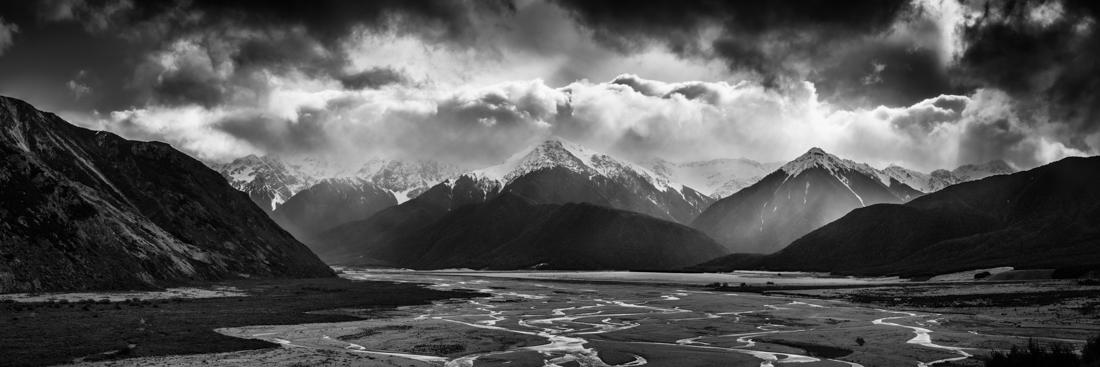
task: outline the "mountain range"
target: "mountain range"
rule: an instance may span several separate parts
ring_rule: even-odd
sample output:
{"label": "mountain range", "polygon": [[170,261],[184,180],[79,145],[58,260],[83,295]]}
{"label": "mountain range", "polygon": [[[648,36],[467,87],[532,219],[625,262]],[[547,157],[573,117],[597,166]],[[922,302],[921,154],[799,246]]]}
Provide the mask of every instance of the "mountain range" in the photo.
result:
{"label": "mountain range", "polygon": [[957,184],[901,205],[875,205],[857,209],[837,220],[800,238],[781,251],[767,256],[736,254],[699,266],[708,269],[754,269],[823,271],[844,274],[883,275],[930,275],[970,269],[1009,266],[1020,268],[1069,268],[1087,266],[1100,267],[1100,184],[1100,157],[1079,158],[1072,157],[1026,171]]}
{"label": "mountain range", "polygon": [[780,250],[803,235],[841,217],[853,209],[880,203],[902,203],[916,198],[924,194],[867,165],[839,158],[820,149],[814,148],[768,175],[758,182],[711,205],[691,223],[693,227],[703,231],[732,252],[747,253],[769,253]]}
{"label": "mountain range", "polygon": [[[422,260],[416,254],[413,244],[425,241],[412,235],[421,233],[456,214],[460,210],[469,210],[502,196],[522,198],[512,201],[528,203],[533,205],[512,204],[525,209],[548,211],[497,218],[519,226],[531,225],[555,208],[586,211],[609,210],[601,216],[610,217],[609,221],[636,224],[658,221],[653,228],[675,228],[675,236],[682,237],[684,243],[694,243],[699,240],[698,233],[679,224],[688,223],[713,202],[711,198],[638,165],[621,159],[598,153],[561,139],[551,139],[518,152],[499,165],[470,172],[436,185],[415,199],[383,210],[365,220],[342,225],[305,241],[325,260],[334,263],[379,261],[400,266],[444,267],[459,266],[456,262]],[[555,220],[556,229],[543,227],[545,231],[575,232],[578,224]],[[465,227],[478,228],[491,224],[473,225],[474,219],[489,220],[485,215],[462,219]],[[614,268],[613,263],[600,263],[601,268]],[[576,209],[573,203],[593,204]],[[649,239],[668,238],[650,233]],[[666,222],[680,223],[673,227],[665,226]],[[475,246],[457,246],[456,248],[479,248]],[[678,246],[675,241],[662,246]],[[460,255],[471,258],[475,254]]]}
{"label": "mountain range", "polygon": [[425,160],[405,161],[373,158],[363,163],[336,163],[313,157],[297,157],[286,159],[273,155],[261,157],[251,155],[223,164],[210,164],[211,168],[219,171],[232,186],[245,193],[280,225],[299,239],[304,239],[344,223],[365,219],[383,209],[406,201],[421,194],[431,186],[460,174],[459,169],[453,166]]}
{"label": "mountain range", "polygon": [[[342,226],[340,230],[357,231],[374,235],[364,246],[343,254],[338,263],[357,265],[385,265],[421,269],[463,268],[482,269],[551,269],[556,270],[673,269],[694,264],[726,254],[724,249],[704,234],[686,226],[642,214],[585,203],[542,204],[507,191],[483,203],[468,204],[446,212],[437,212],[432,220],[422,221],[417,226],[385,232],[370,231],[369,222],[359,226]],[[401,226],[417,222],[415,214],[412,221],[406,220]]]}
{"label": "mountain range", "polygon": [[972,164],[961,166],[952,171],[940,169],[927,174],[911,170],[895,165],[891,165],[884,169],[883,173],[913,188],[925,193],[936,192],[950,185],[977,180],[990,176],[1016,173],[1015,169],[1002,160],[994,160],[981,165]]}
{"label": "mountain range", "polygon": [[223,177],[200,162],[163,143],[130,141],[108,132],[90,130],[71,125],[55,115],[39,111],[23,101],[0,96],[0,239],[0,293],[72,290],[152,288],[191,280],[261,277],[332,277],[333,271],[273,221],[245,195],[230,186]]}
{"label": "mountain range", "polygon": [[340,178],[354,178],[371,183],[377,188],[391,193],[399,203],[417,196],[433,185],[462,173],[459,168],[441,163],[423,160],[405,161],[375,158],[359,163],[340,163],[312,157],[298,157],[284,158],[274,155],[261,156],[250,155],[225,163],[210,163],[210,167],[223,175],[233,187],[248,194],[258,206],[270,214],[296,194],[327,179]]}

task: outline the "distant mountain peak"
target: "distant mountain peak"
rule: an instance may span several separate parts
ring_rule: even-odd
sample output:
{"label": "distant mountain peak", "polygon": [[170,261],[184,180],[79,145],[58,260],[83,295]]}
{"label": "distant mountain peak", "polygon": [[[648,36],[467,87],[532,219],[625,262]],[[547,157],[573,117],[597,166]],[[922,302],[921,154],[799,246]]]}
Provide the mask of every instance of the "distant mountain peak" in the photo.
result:
{"label": "distant mountain peak", "polygon": [[787,173],[788,177],[796,176],[809,169],[817,167],[827,170],[832,174],[836,175],[838,171],[845,170],[857,171],[870,177],[879,179],[885,185],[889,186],[889,179],[883,174],[866,164],[840,158],[834,155],[830,154],[819,148],[814,147],[801,156],[789,162],[780,168]]}
{"label": "distant mountain peak", "polygon": [[250,194],[254,201],[269,213],[296,194],[326,179],[333,178],[356,178],[369,181],[394,194],[400,203],[417,196],[431,186],[460,172],[459,168],[438,162],[419,160],[410,161],[376,158],[365,161],[331,161],[316,157],[282,157],[275,155],[258,156],[251,154],[226,163],[210,165],[227,179],[234,188]]}
{"label": "distant mountain peak", "polygon": [[931,172],[930,175],[940,177],[948,177],[952,175],[951,171],[949,171],[945,169],[938,169]]}
{"label": "distant mountain peak", "polygon": [[658,157],[651,157],[637,162],[652,171],[670,180],[690,187],[715,199],[721,199],[755,183],[782,165],[781,163],[762,163],[746,158],[719,158],[707,160],[678,163],[669,161]]}
{"label": "distant mountain peak", "polygon": [[1013,173],[1017,171],[1013,167],[1003,160],[997,159],[981,164],[969,164],[961,166],[955,170],[955,172],[976,171],[982,171],[999,174]]}
{"label": "distant mountain peak", "polygon": [[935,192],[949,186],[964,182],[972,181],[995,175],[1011,174],[1017,172],[1011,165],[1002,160],[995,160],[980,165],[970,164],[961,166],[951,171],[944,169],[937,169],[927,174],[891,164],[892,165],[882,171],[892,178],[925,193]]}
{"label": "distant mountain peak", "polygon": [[499,165],[473,171],[467,174],[477,180],[492,180],[499,181],[502,187],[529,173],[549,168],[560,167],[579,173],[591,175],[600,175],[612,178],[628,173],[636,174],[658,189],[663,191],[670,188],[678,192],[683,191],[683,186],[670,180],[666,177],[642,166],[628,161],[597,152],[559,137],[551,137],[541,143],[517,152]]}
{"label": "distant mountain peak", "polygon": [[779,250],[802,235],[820,227],[854,209],[882,203],[901,203],[919,197],[921,193],[904,184],[897,184],[889,175],[866,164],[840,158],[819,148],[813,148],[752,185],[711,205],[693,221],[693,227],[702,230],[729,249],[738,252],[770,253]]}
{"label": "distant mountain peak", "polygon": [[981,179],[989,176],[1015,173],[1017,170],[1003,160],[997,159],[981,164],[969,164],[961,166],[950,172],[964,181],[969,181]]}

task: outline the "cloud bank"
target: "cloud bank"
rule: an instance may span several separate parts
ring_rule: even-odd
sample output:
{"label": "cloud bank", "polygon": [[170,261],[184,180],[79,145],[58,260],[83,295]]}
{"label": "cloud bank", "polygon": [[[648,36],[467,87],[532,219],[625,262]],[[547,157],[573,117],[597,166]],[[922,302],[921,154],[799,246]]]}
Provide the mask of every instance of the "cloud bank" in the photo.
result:
{"label": "cloud bank", "polygon": [[[247,154],[311,155],[354,160],[367,156],[437,159],[470,167],[494,164],[527,145],[555,134],[602,151],[629,157],[660,156],[674,161],[742,157],[765,161],[788,161],[814,146],[880,167],[893,163],[926,171],[1001,158],[1023,169],[1071,155],[1094,155],[1100,147],[1100,66],[1096,2],[1069,0],[964,3],[948,0],[807,1],[795,6],[774,2],[478,1],[277,2],[184,0],[163,2],[52,0],[21,7],[0,3],[0,13],[16,20],[0,24],[0,53],[5,48],[3,25],[21,24],[20,37],[43,38],[56,31],[124,50],[115,58],[50,75],[80,75],[57,82],[58,100],[83,103],[89,109],[64,114],[79,123],[138,139],[161,140],[202,159],[227,160]],[[34,73],[34,59],[0,56],[0,85],[14,69]]]}
{"label": "cloud bank", "polygon": [[633,158],[656,156],[685,161],[729,157],[746,157],[762,161],[786,161],[815,146],[839,155],[881,167],[894,163],[924,171],[1002,158],[1019,167],[1028,168],[1067,156],[1091,154],[1056,141],[1057,132],[1029,126],[1013,108],[1011,97],[1005,92],[982,89],[969,96],[943,95],[905,107],[843,110],[821,100],[811,82],[780,91],[750,81],[737,84],[701,82],[666,83],[625,74],[606,83],[578,82],[557,89],[540,80],[509,82],[487,86],[443,90],[391,85],[377,89],[343,90],[338,83],[310,86],[306,81],[280,80],[267,98],[269,106],[258,108],[157,108],[118,112],[100,118],[95,124],[131,137],[168,141],[190,153],[206,159],[227,159],[251,153],[280,152],[286,154],[328,155],[329,159],[375,156],[436,159],[472,167],[497,163],[521,148],[551,136],[559,136],[602,151]]}

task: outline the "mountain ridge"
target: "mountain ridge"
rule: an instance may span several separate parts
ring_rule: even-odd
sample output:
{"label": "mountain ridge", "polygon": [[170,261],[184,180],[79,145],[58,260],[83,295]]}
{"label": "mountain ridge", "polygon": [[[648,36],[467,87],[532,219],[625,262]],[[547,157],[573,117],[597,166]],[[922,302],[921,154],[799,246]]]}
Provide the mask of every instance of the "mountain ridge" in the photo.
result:
{"label": "mountain ridge", "polygon": [[938,169],[926,174],[893,164],[882,170],[885,174],[922,192],[927,193],[935,192],[949,186],[964,182],[972,181],[995,175],[1011,174],[1018,171],[1002,160],[994,160],[980,165],[971,164],[960,166],[954,170]]}
{"label": "mountain ridge", "polygon": [[454,166],[432,161],[420,160],[408,161],[374,158],[358,163],[337,164],[313,157],[301,157],[289,161],[277,155],[258,156],[250,155],[227,162],[210,164],[211,168],[221,173],[232,186],[248,194],[262,208],[269,214],[297,194],[327,179],[342,178],[356,178],[368,181],[394,195],[398,202],[404,202],[422,193],[432,186],[459,173],[460,169]]}
{"label": "mountain ridge", "polygon": [[464,268],[498,270],[507,270],[535,268],[546,270],[610,270],[673,269],[689,265],[725,253],[720,246],[700,232],[683,225],[642,214],[585,203],[543,204],[507,191],[485,202],[467,204],[446,212],[437,212],[436,218],[410,230],[387,234],[370,246],[337,256],[336,264],[351,265],[383,265],[422,269]]}
{"label": "mountain ridge", "polygon": [[825,271],[843,274],[919,276],[990,267],[1009,266],[1020,268],[1055,268],[1088,265],[1100,267],[1100,185],[1100,157],[1070,157],[1050,164],[1008,175],[993,175],[980,180],[957,184],[902,205],[892,204],[877,205],[855,210],[841,218],[802,237],[780,252],[766,256],[730,255],[707,264],[708,268]]}
{"label": "mountain ridge", "polygon": [[706,233],[732,252],[767,253],[778,251],[801,236],[842,216],[852,209],[879,203],[907,201],[919,197],[921,193],[880,173],[868,165],[836,157],[818,148],[812,148],[804,154],[782,166],[758,182],[711,205],[692,222],[691,226]]}
{"label": "mountain ridge", "polygon": [[250,199],[228,185],[223,178],[200,162],[163,143],[130,141],[108,132],[80,128],[15,98],[0,97],[0,209],[0,279],[0,292],[152,288],[183,281],[255,277],[332,277],[335,273],[306,248],[268,218]]}
{"label": "mountain ridge", "polygon": [[762,163],[743,158],[735,159],[724,158],[680,163],[671,162],[658,157],[652,157],[638,162],[643,166],[664,177],[691,187],[717,200],[726,197],[760,180],[766,175],[779,167],[779,163]]}

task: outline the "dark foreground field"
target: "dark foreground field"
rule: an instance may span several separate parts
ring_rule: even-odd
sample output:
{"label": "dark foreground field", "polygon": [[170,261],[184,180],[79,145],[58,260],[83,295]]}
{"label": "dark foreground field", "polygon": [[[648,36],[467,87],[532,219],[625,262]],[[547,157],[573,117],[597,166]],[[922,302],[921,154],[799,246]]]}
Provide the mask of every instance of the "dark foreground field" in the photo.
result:
{"label": "dark foreground field", "polygon": [[[229,337],[213,331],[219,328],[255,325],[274,325],[348,321],[361,319],[402,306],[428,304],[436,300],[484,296],[476,293],[432,290],[408,283],[368,282],[332,278],[327,279],[235,281],[195,286],[231,286],[248,293],[249,297],[238,297],[97,303],[0,303],[0,366],[36,366],[70,362],[79,358],[88,360],[221,352],[273,348],[276,344],[260,340]],[[338,309],[344,310],[319,313],[308,312]]]}

